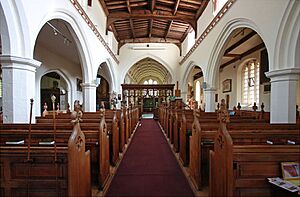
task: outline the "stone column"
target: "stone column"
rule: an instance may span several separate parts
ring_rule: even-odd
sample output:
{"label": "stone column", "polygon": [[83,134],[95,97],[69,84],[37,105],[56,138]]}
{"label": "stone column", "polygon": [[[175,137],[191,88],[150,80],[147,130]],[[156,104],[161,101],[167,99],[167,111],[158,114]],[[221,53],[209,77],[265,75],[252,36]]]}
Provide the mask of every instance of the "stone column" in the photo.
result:
{"label": "stone column", "polygon": [[296,123],[296,105],[297,87],[297,83],[298,77],[300,73],[300,68],[290,68],[288,69],[276,70],[266,73],[266,76],[271,79],[271,87],[270,110],[270,123]]}
{"label": "stone column", "polygon": [[93,83],[84,83],[82,84],[83,96],[83,110],[86,112],[96,112],[96,89],[97,85]]}
{"label": "stone column", "polygon": [[204,89],[205,101],[205,112],[215,112],[215,95],[216,89],[212,88],[206,88],[208,89]]}
{"label": "stone column", "polygon": [[[3,123],[29,123],[30,109],[30,100],[31,98],[35,99],[35,74],[36,70],[41,64],[41,62],[31,59],[20,57],[6,55],[2,55],[0,58],[0,62],[2,66],[2,70],[3,98]],[[36,121],[35,120],[35,112],[34,108],[37,107],[34,100],[33,107],[33,113],[32,122]]]}

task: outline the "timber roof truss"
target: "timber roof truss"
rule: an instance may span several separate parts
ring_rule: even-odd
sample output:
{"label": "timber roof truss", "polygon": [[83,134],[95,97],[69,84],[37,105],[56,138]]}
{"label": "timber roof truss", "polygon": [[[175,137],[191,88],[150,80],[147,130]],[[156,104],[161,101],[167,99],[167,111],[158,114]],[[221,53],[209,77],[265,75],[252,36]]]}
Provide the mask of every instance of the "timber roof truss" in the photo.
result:
{"label": "timber roof truss", "polygon": [[193,29],[197,32],[197,21],[208,4],[209,0],[99,0],[104,10],[107,17],[107,25],[105,29],[113,32],[119,44],[119,48],[126,43],[172,43],[180,47],[189,32]]}

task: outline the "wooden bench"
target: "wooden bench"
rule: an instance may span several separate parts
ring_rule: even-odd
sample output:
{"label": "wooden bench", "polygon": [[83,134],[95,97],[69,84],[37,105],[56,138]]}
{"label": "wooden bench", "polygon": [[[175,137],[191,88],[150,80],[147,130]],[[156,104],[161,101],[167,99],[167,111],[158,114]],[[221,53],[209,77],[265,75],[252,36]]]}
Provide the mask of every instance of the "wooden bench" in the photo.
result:
{"label": "wooden bench", "polygon": [[179,135],[179,158],[180,160],[183,164],[185,166],[189,165],[190,155],[189,151],[190,147],[189,135],[191,135],[192,127],[194,120],[193,110],[184,110],[183,112],[179,130],[180,134]]}
{"label": "wooden bench", "polygon": [[[267,142],[277,144],[287,144],[288,141],[299,143],[300,141],[300,132],[299,125],[272,125],[265,123],[253,123],[236,122],[234,123],[229,123],[228,126],[230,128],[229,132],[233,140],[234,144],[267,144]],[[192,135],[190,139],[190,165],[189,167],[192,180],[199,190],[201,187],[205,177],[200,174],[207,172],[209,163],[208,164],[209,152],[211,150],[213,150],[214,145],[213,141],[218,130],[218,124],[206,123],[200,123],[199,116],[195,116],[193,127]]]}
{"label": "wooden bench", "polygon": [[[108,127],[105,121],[105,117],[98,112],[99,122],[97,123],[81,123],[85,129],[90,129],[83,132],[86,134],[86,148],[91,150],[91,165],[93,178],[99,177],[93,181],[95,184],[99,185],[99,188],[103,188],[105,184],[104,180],[109,178],[100,178],[104,176],[109,176],[105,172],[101,175],[101,169],[103,168],[109,172],[109,168],[103,167],[100,165],[106,165],[106,161],[108,161],[108,167],[110,159],[109,152],[109,137],[104,135],[108,135],[107,131]],[[5,139],[5,141],[13,141],[14,139],[18,140],[23,138],[26,143],[27,139],[26,136],[28,129],[28,124],[3,124],[5,125],[0,125],[1,129],[0,135],[2,136],[0,141],[3,145],[4,141],[1,139]],[[53,140],[53,124],[49,123],[38,123],[32,125],[33,145],[39,145],[39,141],[46,141]],[[57,139],[56,140],[58,146],[63,146],[67,144],[67,139],[71,132],[70,127],[73,126],[69,123],[59,123],[55,125],[57,129],[56,135]],[[101,131],[100,125],[102,124],[102,119],[104,120],[106,131]],[[101,151],[108,152],[108,156],[106,155],[104,156],[100,154]],[[100,163],[103,159],[105,162]],[[99,142],[102,140],[104,143]]]}
{"label": "wooden bench", "polygon": [[[121,111],[111,110],[105,110],[105,120],[107,125],[108,131],[108,133],[110,137],[110,161],[113,166],[116,165],[117,162],[119,158],[119,150],[120,152],[119,143],[119,137],[120,133],[119,128],[119,124],[118,113],[121,113]],[[99,126],[100,118],[100,113],[99,111],[97,112],[90,112],[84,113],[82,119],[83,119],[85,124],[87,125],[98,124]],[[70,114],[60,114],[56,116],[56,123],[61,125],[62,124],[66,124],[70,123],[71,119]],[[37,123],[42,123],[44,124],[49,123],[53,123],[53,119],[52,116],[44,116],[46,117],[41,117],[37,118]]]}
{"label": "wooden bench", "polygon": [[214,151],[210,151],[210,179],[209,190],[210,196],[271,196],[272,192],[271,185],[268,183],[267,178],[281,176],[280,162],[285,161],[300,161],[300,145],[262,145],[258,144],[252,145],[234,145],[233,141],[226,128],[225,124],[221,124],[220,128],[215,138]]}
{"label": "wooden bench", "polygon": [[1,178],[1,196],[73,196],[77,195],[84,196],[91,196],[90,153],[85,151],[85,138],[78,124],[76,124],[70,137],[67,146],[61,147],[37,146],[31,147],[30,144],[26,147],[24,145],[20,146],[0,146],[0,158]]}

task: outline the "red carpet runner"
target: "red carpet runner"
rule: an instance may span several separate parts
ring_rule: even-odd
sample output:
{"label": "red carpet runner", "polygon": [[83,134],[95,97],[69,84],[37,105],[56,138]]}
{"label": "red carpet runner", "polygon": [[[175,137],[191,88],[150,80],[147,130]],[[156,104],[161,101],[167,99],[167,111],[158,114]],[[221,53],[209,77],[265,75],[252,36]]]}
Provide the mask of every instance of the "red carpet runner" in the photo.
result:
{"label": "red carpet runner", "polygon": [[143,119],[135,134],[129,147],[114,177],[106,195],[107,196],[194,196],[194,195],[171,150],[157,123],[152,119]]}

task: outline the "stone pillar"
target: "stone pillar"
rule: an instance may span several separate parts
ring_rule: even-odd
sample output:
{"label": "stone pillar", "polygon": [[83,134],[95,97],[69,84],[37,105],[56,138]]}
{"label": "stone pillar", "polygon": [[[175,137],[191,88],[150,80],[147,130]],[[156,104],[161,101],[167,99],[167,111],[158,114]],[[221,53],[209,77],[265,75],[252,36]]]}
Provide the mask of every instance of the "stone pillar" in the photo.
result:
{"label": "stone pillar", "polygon": [[80,85],[82,85],[83,95],[83,110],[86,112],[96,112],[96,89],[97,85],[93,83],[84,83]]}
{"label": "stone pillar", "polygon": [[206,88],[208,89],[204,89],[205,99],[205,112],[215,112],[215,95],[216,89],[212,88]]}
{"label": "stone pillar", "polygon": [[270,110],[270,123],[296,123],[296,105],[297,87],[297,83],[298,77],[300,73],[300,68],[290,68],[288,69],[276,70],[266,73],[266,76],[271,79],[271,87]]}
{"label": "stone pillar", "polygon": [[[2,66],[3,87],[3,123],[29,123],[30,109],[30,100],[31,98],[35,99],[35,74],[36,70],[42,63],[33,59],[29,59],[20,57],[6,55],[2,55],[0,58],[0,62]],[[33,113],[32,122],[35,122],[35,118],[34,116],[35,112],[34,108],[37,107],[34,100],[33,107]]]}
{"label": "stone pillar", "polygon": [[187,92],[181,92],[181,96],[183,100],[184,103],[187,103]]}

